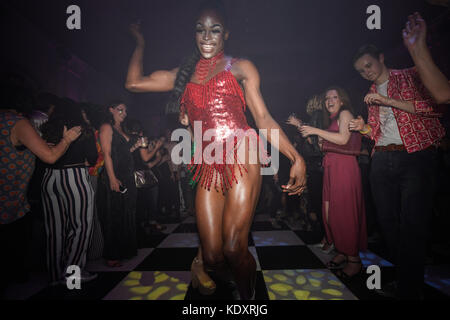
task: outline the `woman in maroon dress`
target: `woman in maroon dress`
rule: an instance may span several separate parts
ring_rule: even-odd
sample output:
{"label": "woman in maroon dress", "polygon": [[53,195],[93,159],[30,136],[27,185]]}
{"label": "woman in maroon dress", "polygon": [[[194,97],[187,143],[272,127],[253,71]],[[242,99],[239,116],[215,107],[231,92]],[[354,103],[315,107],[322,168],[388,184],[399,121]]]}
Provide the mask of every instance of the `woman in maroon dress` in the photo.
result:
{"label": "woman in maroon dress", "polygon": [[[181,107],[181,118],[188,121],[194,128],[194,120],[202,123],[203,133],[208,129],[213,130],[216,144],[225,143],[232,135],[249,128],[244,115],[245,105],[249,108],[259,128],[269,129],[267,136],[270,143],[272,131],[279,131],[279,150],[289,158],[292,164],[289,183],[284,186],[284,191],[292,195],[299,194],[304,190],[305,178],[305,164],[303,159],[296,151],[278,125],[269,114],[259,89],[260,78],[257,69],[250,61],[243,59],[232,59],[223,54],[225,42],[229,36],[223,6],[216,1],[207,1],[200,11],[195,27],[196,50],[190,58],[178,68],[168,71],[156,71],[148,76],[143,76],[142,63],[144,40],[137,26],[133,26],[132,31],[137,41],[137,45],[130,62],[126,86],[130,90],[136,92],[155,92],[172,91],[172,103],[177,108]],[[212,163],[200,157],[202,162],[192,167],[195,179],[199,181],[195,201],[197,220],[204,266],[219,273],[229,266],[234,276],[241,299],[247,299],[254,297],[256,269],[255,261],[248,249],[248,236],[260,191],[262,177],[260,171],[262,165],[247,162],[231,165],[215,159]],[[232,147],[236,150],[241,141],[246,143],[246,138],[240,136]],[[198,151],[201,143],[195,146]],[[250,148],[245,144],[247,153]],[[193,278],[197,276],[193,271]]]}
{"label": "woman in maroon dress", "polygon": [[[337,269],[344,268],[337,274],[344,278],[349,278],[360,272],[362,268],[359,252],[366,250],[367,242],[365,214],[360,171],[357,160],[355,155],[332,152],[326,152],[323,161],[324,172],[323,181],[323,202],[324,222],[328,244],[333,242],[338,253],[327,265],[331,269]],[[318,135],[319,139],[323,139],[338,145],[346,145],[350,138],[349,122],[353,117],[350,103],[347,93],[339,87],[330,87],[325,94],[325,128],[329,122],[328,130],[323,130],[305,125],[299,128],[303,136]]]}

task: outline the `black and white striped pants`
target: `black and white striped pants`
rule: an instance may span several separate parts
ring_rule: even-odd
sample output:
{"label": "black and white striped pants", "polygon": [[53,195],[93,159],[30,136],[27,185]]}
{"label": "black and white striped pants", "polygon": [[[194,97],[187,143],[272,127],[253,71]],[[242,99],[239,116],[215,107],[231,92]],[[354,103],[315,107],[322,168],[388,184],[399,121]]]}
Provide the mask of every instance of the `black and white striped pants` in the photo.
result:
{"label": "black and white striped pants", "polygon": [[83,269],[86,262],[86,255],[91,236],[94,207],[94,191],[91,184],[87,168],[67,168],[65,169],[46,169],[42,183],[42,199],[44,211],[45,222],[45,226],[47,237],[47,265],[51,282],[64,279],[68,265],[76,265]]}

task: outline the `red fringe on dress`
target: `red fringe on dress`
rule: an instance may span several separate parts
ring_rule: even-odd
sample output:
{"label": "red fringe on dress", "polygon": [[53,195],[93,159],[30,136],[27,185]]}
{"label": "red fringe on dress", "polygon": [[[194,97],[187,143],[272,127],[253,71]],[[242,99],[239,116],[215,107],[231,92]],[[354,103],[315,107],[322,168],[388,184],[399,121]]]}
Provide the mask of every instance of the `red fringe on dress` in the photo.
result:
{"label": "red fringe on dress", "polygon": [[[193,175],[193,181],[198,182],[200,186],[210,191],[213,186],[217,191],[221,190],[224,194],[231,187],[233,182],[238,183],[238,175],[248,171],[244,164],[239,162],[238,151],[241,142],[245,140],[246,134],[240,137],[233,136],[241,130],[245,132],[252,129],[248,126],[244,112],[246,107],[244,96],[242,89],[230,70],[234,60],[227,58],[228,62],[225,69],[203,83],[188,83],[180,103],[180,113],[187,112],[191,125],[196,121],[200,121],[202,125],[202,140],[204,132],[211,129],[215,131],[217,140],[210,143],[227,145],[230,136],[234,138],[232,149],[224,153],[221,163],[205,163],[202,153],[200,163],[195,163],[194,159],[199,157],[198,152],[203,152],[204,148],[209,142],[202,141],[200,145],[196,145],[196,154],[192,158],[191,163],[188,167]],[[256,134],[257,144],[264,164],[268,157],[259,137],[253,130],[252,137]],[[225,146],[222,150],[226,150]]]}

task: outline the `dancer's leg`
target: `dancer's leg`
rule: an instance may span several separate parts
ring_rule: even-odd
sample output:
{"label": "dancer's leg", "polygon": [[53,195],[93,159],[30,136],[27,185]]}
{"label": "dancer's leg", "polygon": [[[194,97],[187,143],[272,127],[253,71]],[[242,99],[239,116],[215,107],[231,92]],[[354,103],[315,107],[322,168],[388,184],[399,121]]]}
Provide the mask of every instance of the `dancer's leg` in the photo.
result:
{"label": "dancer's leg", "polygon": [[225,260],[223,253],[222,222],[223,212],[225,200],[225,196],[221,193],[214,190],[209,191],[201,187],[198,186],[196,196],[196,207],[197,225],[199,233],[202,250],[203,260],[205,267],[215,270],[224,264]]}
{"label": "dancer's leg", "polygon": [[256,264],[254,259],[248,248],[248,237],[255,209],[258,201],[262,180],[260,173],[260,165],[247,165],[248,172],[243,177],[239,177],[239,183],[234,185],[228,192],[226,197],[223,220],[224,253],[229,264],[232,270],[242,299],[249,299],[253,296],[256,276]]}

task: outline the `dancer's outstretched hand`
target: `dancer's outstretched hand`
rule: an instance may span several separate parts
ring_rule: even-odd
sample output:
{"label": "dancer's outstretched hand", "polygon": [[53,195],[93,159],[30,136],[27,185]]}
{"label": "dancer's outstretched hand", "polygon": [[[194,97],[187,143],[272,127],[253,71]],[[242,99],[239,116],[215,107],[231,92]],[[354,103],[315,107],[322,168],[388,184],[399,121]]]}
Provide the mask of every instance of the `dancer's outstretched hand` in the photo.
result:
{"label": "dancer's outstretched hand", "polygon": [[135,39],[138,45],[144,45],[145,43],[145,41],[142,33],[140,27],[140,22],[135,23],[131,24],[129,28],[131,33]]}
{"label": "dancer's outstretched hand", "polygon": [[300,195],[306,188],[306,184],[307,180],[306,175],[306,165],[303,158],[299,158],[292,164],[290,172],[290,178],[288,184],[282,186],[283,192],[288,192],[288,195]]}
{"label": "dancer's outstretched hand", "polygon": [[414,15],[408,16],[408,20],[405,25],[405,29],[402,30],[402,37],[403,35],[404,44],[410,52],[419,49],[426,46],[426,35],[427,29],[426,24],[424,20],[417,11]]}

